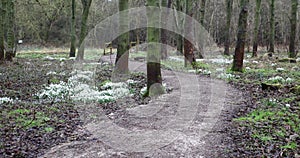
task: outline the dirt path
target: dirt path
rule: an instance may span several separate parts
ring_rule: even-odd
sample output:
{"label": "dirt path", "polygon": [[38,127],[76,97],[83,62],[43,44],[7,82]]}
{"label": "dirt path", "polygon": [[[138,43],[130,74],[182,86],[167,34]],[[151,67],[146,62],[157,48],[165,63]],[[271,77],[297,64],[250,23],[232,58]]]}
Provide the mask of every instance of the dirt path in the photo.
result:
{"label": "dirt path", "polygon": [[[123,109],[111,114],[107,117],[99,107],[94,104],[78,106],[82,118],[86,123],[82,130],[90,132],[92,135],[88,141],[79,141],[62,144],[53,148],[42,157],[145,157],[214,157],[226,155],[225,147],[230,143],[230,138],[227,137],[226,133],[230,120],[232,110],[237,106],[242,105],[243,100],[240,92],[221,81],[199,76],[194,74],[181,73],[168,70],[162,70],[164,83],[173,88],[172,92],[164,95],[152,100],[149,104],[136,107]],[[140,71],[145,72],[146,68],[145,63],[133,61],[130,61],[129,67],[131,71]],[[107,61],[111,61],[108,55],[101,59]]]}

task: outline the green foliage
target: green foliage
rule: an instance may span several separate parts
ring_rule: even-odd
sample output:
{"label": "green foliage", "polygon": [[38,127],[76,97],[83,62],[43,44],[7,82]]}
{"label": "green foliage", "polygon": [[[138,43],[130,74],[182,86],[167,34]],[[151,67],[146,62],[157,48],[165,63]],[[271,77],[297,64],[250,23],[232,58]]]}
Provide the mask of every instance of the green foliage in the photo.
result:
{"label": "green foliage", "polygon": [[37,112],[31,111],[27,109],[18,109],[8,112],[8,116],[16,116],[16,119],[11,121],[14,121],[17,126],[24,128],[29,128],[41,126],[45,125],[45,122],[50,120],[50,118],[46,116],[43,112]]}
{"label": "green foliage", "polygon": [[281,147],[281,148],[288,149],[296,149],[298,147],[297,143],[293,142],[291,142],[286,145]]}
{"label": "green foliage", "polygon": [[44,128],[45,132],[50,133],[54,131],[54,128],[50,127],[46,127]]}

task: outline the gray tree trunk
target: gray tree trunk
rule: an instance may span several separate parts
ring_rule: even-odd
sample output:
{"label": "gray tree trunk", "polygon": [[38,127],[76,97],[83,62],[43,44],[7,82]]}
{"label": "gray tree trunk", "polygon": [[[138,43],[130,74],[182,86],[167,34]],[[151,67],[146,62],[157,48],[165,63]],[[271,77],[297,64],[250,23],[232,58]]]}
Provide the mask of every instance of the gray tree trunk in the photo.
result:
{"label": "gray tree trunk", "polygon": [[[161,50],[158,44],[160,39],[160,29],[158,28],[148,27],[147,29],[147,42],[149,43],[147,51],[147,94],[145,95],[150,95],[150,96],[163,94],[164,92],[162,85],[161,66],[160,62],[161,60],[161,54],[160,52]],[[155,12],[154,14],[152,9],[147,9],[148,26],[150,25],[150,27],[154,21],[155,23],[155,17],[156,19]],[[156,6],[154,7],[160,6],[159,2],[156,0],[147,0],[148,7],[149,6]]]}
{"label": "gray tree trunk", "polygon": [[292,58],[296,58],[296,54],[297,56],[295,49],[296,34],[297,30],[296,31],[297,27],[297,14],[298,0],[291,0],[291,8],[292,6],[291,13],[291,20],[290,18],[291,25],[290,23],[291,27],[290,37],[289,52],[289,57]]}
{"label": "gray tree trunk", "polygon": [[256,0],[256,5],[255,20],[254,33],[253,38],[254,36],[253,43],[253,52],[252,57],[257,57],[258,40],[259,26],[260,19],[261,5],[261,0]]}
{"label": "gray tree trunk", "polygon": [[76,7],[76,1],[74,0],[72,0],[72,11],[71,26],[71,43],[70,52],[69,56],[71,57],[75,57],[76,51],[76,24],[75,26],[76,21],[75,17]]}
{"label": "gray tree trunk", "polygon": [[226,21],[225,39],[225,44],[224,55],[230,55],[230,50],[229,52],[230,46],[230,29],[231,25],[232,11],[233,0],[226,0],[226,10],[227,14]]}
{"label": "gray tree trunk", "polygon": [[6,21],[8,27],[7,30],[7,43],[6,54],[5,59],[9,61],[12,61],[14,56],[15,41],[14,32],[14,0],[8,0],[7,7],[6,6],[7,14],[6,12],[7,16]]}
{"label": "gray tree trunk", "polygon": [[242,72],[243,70],[243,64],[244,54],[245,44],[246,38],[247,26],[248,10],[249,0],[241,0],[241,11],[239,16],[238,29],[237,42],[235,50],[234,59],[233,64],[232,71],[237,71]]}
{"label": "gray tree trunk", "polygon": [[4,18],[5,13],[4,8],[4,1],[1,1],[0,4],[0,61],[2,61],[5,59],[5,55],[4,40],[4,22],[5,16]]}
{"label": "gray tree trunk", "polygon": [[270,30],[269,35],[269,50],[267,51],[274,53],[275,51],[274,44],[275,46],[275,0],[271,0],[270,7],[270,28],[269,32]]}
{"label": "gray tree trunk", "polygon": [[83,7],[81,26],[81,30],[79,40],[79,47],[77,57],[76,59],[79,60],[83,60],[84,56],[84,40],[87,34],[87,23],[89,12],[89,11],[91,4],[92,0],[81,0]]}
{"label": "gray tree trunk", "polygon": [[[128,65],[128,59],[129,55],[127,51],[129,51],[129,44],[130,46],[129,37],[129,32],[126,32],[119,36],[118,41],[117,51],[116,66],[116,73],[122,75],[120,74],[124,75],[128,73],[129,72]],[[122,32],[128,30],[129,25],[129,21],[127,17],[128,15],[127,16],[119,18],[120,27],[119,28],[119,32]],[[120,12],[128,9],[128,0],[119,0],[119,10]]]}

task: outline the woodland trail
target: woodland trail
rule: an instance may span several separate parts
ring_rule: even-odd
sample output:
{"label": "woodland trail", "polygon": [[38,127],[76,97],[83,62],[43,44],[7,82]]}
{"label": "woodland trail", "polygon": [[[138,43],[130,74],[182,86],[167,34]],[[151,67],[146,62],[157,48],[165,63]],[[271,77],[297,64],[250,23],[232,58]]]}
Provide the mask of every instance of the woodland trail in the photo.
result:
{"label": "woodland trail", "polygon": [[[65,143],[54,147],[41,157],[74,157],[78,158],[82,157],[177,157],[211,157],[226,156],[226,149],[231,142],[231,138],[225,133],[230,126],[233,109],[244,104],[241,92],[222,81],[205,77],[201,77],[195,74],[177,72],[169,70],[162,70],[163,82],[174,89],[172,92],[151,100],[149,104],[125,109],[108,116],[104,114],[100,107],[93,104],[78,106],[81,116],[85,123],[81,130],[91,132],[90,140]],[[135,61],[130,61],[129,64],[130,71],[146,72],[146,63]],[[109,56],[103,56],[102,61],[112,61]],[[126,104],[126,102],[120,102],[120,104]]]}

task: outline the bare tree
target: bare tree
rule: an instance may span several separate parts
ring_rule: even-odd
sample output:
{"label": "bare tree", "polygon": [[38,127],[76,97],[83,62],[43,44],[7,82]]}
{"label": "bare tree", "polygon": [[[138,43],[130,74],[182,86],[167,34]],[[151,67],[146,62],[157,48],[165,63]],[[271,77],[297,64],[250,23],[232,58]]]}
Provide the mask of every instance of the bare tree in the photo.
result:
{"label": "bare tree", "polygon": [[12,61],[14,56],[15,45],[14,28],[14,0],[6,0],[7,2],[6,12],[7,18],[6,16],[7,30],[7,45],[5,59],[9,61]]}
{"label": "bare tree", "polygon": [[84,54],[84,40],[87,34],[87,29],[88,31],[87,24],[88,19],[89,11],[91,4],[92,0],[81,0],[83,8],[82,14],[81,29],[79,41],[79,48],[77,56],[77,58],[75,59],[79,60],[83,60]]}
{"label": "bare tree", "polygon": [[[161,66],[160,62],[161,57],[160,48],[158,44],[158,43],[160,39],[160,29],[158,28],[149,27],[148,26],[147,31],[148,48],[147,53],[147,91],[146,95],[154,95],[158,95],[164,93],[164,91],[162,85]],[[157,18],[153,12],[154,10],[150,9],[152,8],[147,8],[147,13],[148,21],[147,21],[149,26],[153,26],[153,22],[155,22],[155,18]],[[155,0],[147,0],[148,7],[149,6],[160,6],[159,2]],[[151,90],[151,94],[149,94],[150,90]]]}
{"label": "bare tree", "polygon": [[76,24],[75,26],[76,21],[75,17],[76,11],[76,1],[74,0],[72,0],[72,7],[71,11],[72,9],[71,13],[72,11],[71,24],[71,40],[70,55],[68,56],[72,57],[75,57],[76,51]]}
{"label": "bare tree", "polygon": [[254,33],[253,37],[254,35],[253,44],[253,52],[252,57],[257,57],[258,40],[258,38],[259,24],[260,18],[259,20],[261,9],[261,0],[256,0],[255,19]]}
{"label": "bare tree", "polygon": [[270,7],[270,28],[269,32],[270,30],[269,35],[269,49],[268,51],[273,53],[275,50],[274,46],[275,44],[275,0],[271,0]]}
{"label": "bare tree", "polygon": [[226,24],[225,37],[224,35],[225,39],[225,44],[224,55],[230,55],[229,49],[230,47],[230,30],[231,24],[232,10],[233,0],[226,0],[226,9],[227,15],[226,20]]}
{"label": "bare tree", "polygon": [[247,28],[248,9],[249,5],[249,0],[241,0],[241,11],[239,16],[238,29],[237,42],[235,50],[234,59],[233,64],[232,71],[238,71],[242,72],[243,70],[243,65],[244,53],[246,36]]}
{"label": "bare tree", "polygon": [[[129,32],[126,32],[119,36],[118,40],[117,55],[115,63],[116,61],[116,72],[119,74],[127,74],[129,70],[128,69],[128,55],[130,55],[126,52],[129,50]],[[121,32],[128,30],[129,24],[127,16],[126,15],[124,16],[119,18],[120,23],[119,30]],[[119,10],[120,12],[128,9],[128,0],[119,0]]]}
{"label": "bare tree", "polygon": [[4,15],[5,15],[4,8],[4,2],[6,1],[1,1],[0,4],[0,61],[4,60],[5,59],[5,55],[4,40],[4,18],[5,20]]}
{"label": "bare tree", "polygon": [[297,28],[297,14],[298,0],[291,0],[291,17],[290,21],[291,29],[290,36],[289,53],[289,57],[291,58],[295,58],[297,54],[296,55],[295,48],[295,43]]}

